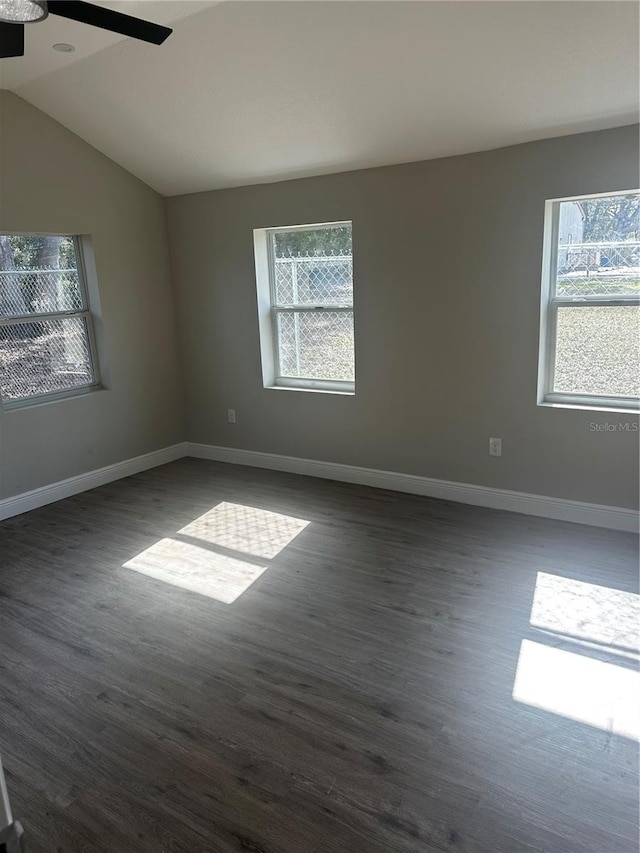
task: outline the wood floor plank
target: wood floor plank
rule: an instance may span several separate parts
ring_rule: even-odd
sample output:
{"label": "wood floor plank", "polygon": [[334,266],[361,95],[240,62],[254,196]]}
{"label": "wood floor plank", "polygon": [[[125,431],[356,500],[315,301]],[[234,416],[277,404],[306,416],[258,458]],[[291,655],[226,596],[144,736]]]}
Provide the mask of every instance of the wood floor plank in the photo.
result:
{"label": "wood floor plank", "polygon": [[[577,718],[589,709],[570,712],[515,700],[513,692],[523,642],[618,672],[637,672],[628,632],[614,630],[623,613],[601,610],[609,589],[628,596],[612,597],[616,607],[638,594],[638,539],[626,534],[286,474],[184,459],[0,523],[0,745],[15,810],[26,827],[30,853],[247,853],[637,853],[638,747],[631,738]],[[199,546],[206,566],[231,557],[267,569],[229,605],[141,573],[126,565],[162,540]],[[558,607],[545,610],[548,626],[533,624],[532,610],[542,574],[587,591],[603,587],[596,610],[618,643],[589,635],[588,613],[583,637],[557,629]],[[277,549],[287,525],[253,509],[309,522],[276,557],[260,555],[260,548]],[[221,537],[215,513],[222,503],[231,522]]]}

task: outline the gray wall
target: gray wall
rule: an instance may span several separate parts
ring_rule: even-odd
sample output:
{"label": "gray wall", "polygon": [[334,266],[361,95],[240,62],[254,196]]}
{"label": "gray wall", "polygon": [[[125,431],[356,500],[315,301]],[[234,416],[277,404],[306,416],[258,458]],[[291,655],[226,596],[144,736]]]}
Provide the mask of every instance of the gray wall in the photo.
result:
{"label": "gray wall", "polygon": [[103,321],[103,338],[107,356],[108,390],[45,405],[0,413],[0,499],[182,441],[183,411],[176,344],[175,319],[170,280],[164,201],[159,195],[50,118],[11,93],[0,90],[0,231],[79,233],[93,236]]}
{"label": "gray wall", "polygon": [[[633,188],[638,185],[638,128],[627,128],[560,138],[462,157],[171,198],[167,203],[187,402],[188,440],[365,466],[624,507],[638,504],[638,432],[592,432],[592,422],[637,423],[635,416],[543,408],[536,406],[539,307],[544,199]],[[262,388],[260,364],[252,236],[253,228],[353,219],[356,350],[356,396],[350,397]],[[488,436],[503,437],[503,457],[488,457]],[[226,424],[226,408],[237,408],[237,425]]]}

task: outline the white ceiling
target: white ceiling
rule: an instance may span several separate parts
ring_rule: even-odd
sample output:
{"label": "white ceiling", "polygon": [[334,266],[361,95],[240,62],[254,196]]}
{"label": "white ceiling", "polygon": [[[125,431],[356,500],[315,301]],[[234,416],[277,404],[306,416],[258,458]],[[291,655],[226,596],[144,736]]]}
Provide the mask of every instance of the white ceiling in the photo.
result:
{"label": "white ceiling", "polygon": [[[634,2],[538,2],[402,2],[395,0],[380,2],[276,2],[211,2],[133,0],[105,5],[175,26],[174,34],[160,47],[122,39],[67,20],[51,18],[27,28],[27,56],[0,61],[0,83],[46,112],[160,192],[167,195],[430,158],[492,148],[545,137],[628,124],[638,120],[638,5]],[[72,42],[79,49],[69,56],[50,50],[54,41]]]}

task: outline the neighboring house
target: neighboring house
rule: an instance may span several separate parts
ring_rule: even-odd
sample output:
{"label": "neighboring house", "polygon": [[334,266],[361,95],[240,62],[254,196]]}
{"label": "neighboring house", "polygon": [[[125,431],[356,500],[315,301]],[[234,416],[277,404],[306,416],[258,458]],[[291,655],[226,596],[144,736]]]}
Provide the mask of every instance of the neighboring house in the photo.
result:
{"label": "neighboring house", "polygon": [[581,202],[577,201],[560,204],[558,236],[558,243],[562,245],[566,244],[583,243],[583,238],[585,213]]}
{"label": "neighboring house", "polygon": [[560,204],[558,230],[558,270],[568,270],[573,269],[577,266],[582,267],[590,267],[589,259],[582,250],[572,250],[568,247],[583,242],[585,214],[581,201],[572,201]]}

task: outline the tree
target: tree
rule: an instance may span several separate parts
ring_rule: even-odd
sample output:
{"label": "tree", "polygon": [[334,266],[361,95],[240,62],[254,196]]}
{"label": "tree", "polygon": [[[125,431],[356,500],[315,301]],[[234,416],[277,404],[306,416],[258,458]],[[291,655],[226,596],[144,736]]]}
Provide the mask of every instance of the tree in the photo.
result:
{"label": "tree", "polygon": [[7,238],[11,247],[16,268],[26,270],[35,269],[39,264],[38,256],[40,253],[40,259],[44,258],[44,246],[48,244],[53,249],[53,240],[58,243],[58,259],[49,255],[51,262],[59,263],[63,269],[75,269],[76,265],[73,241],[71,237],[55,237],[44,235],[11,235]]}
{"label": "tree", "polygon": [[27,314],[28,312],[19,282],[20,276],[13,273],[16,269],[12,248],[8,237],[0,234],[0,315],[14,315]]}
{"label": "tree", "polygon": [[[40,270],[58,270],[60,265],[60,246],[61,238],[57,236],[39,236],[37,245],[35,261],[35,269]],[[58,277],[57,273],[44,273],[37,275],[38,288],[40,299],[40,310],[55,310],[58,306]]]}
{"label": "tree", "polygon": [[352,249],[352,243],[351,228],[347,226],[328,228],[321,228],[309,231],[303,230],[297,231],[275,232],[275,243],[276,257],[300,256],[351,255]]}
{"label": "tree", "polygon": [[[0,269],[14,269],[23,272],[33,272],[33,276],[23,275],[11,277],[21,291],[23,304],[27,306],[27,311],[54,310],[59,306],[60,279],[58,269],[75,269],[76,265],[74,245],[72,238],[48,235],[6,235],[1,237],[4,248],[0,258]],[[21,305],[14,287],[12,298],[16,305]]]}
{"label": "tree", "polygon": [[583,242],[597,242],[627,240],[640,240],[640,194],[587,199],[581,202],[585,214]]}
{"label": "tree", "polygon": [[59,269],[60,247],[61,238],[58,236],[38,236],[35,266],[39,269]]}

